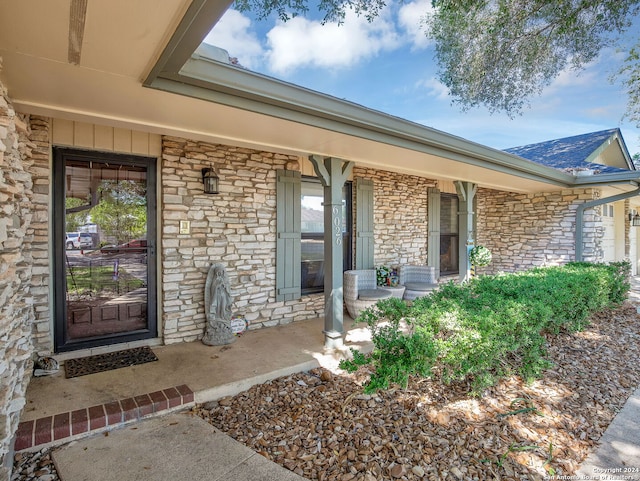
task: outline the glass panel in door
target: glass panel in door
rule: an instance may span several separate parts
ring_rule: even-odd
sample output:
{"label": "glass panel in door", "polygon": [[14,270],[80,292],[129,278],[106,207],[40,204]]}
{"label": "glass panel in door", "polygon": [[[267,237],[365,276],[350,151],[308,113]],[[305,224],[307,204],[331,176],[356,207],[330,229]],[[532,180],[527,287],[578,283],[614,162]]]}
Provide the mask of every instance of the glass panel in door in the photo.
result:
{"label": "glass panel in door", "polygon": [[149,242],[148,168],[144,165],[126,164],[115,162],[88,161],[70,156],[64,162],[65,195],[64,200],[64,275],[59,277],[64,293],[64,312],[57,310],[57,317],[63,317],[62,341],[58,347],[97,345],[130,340],[127,336],[139,334],[150,338],[149,308],[150,262],[151,246]]}

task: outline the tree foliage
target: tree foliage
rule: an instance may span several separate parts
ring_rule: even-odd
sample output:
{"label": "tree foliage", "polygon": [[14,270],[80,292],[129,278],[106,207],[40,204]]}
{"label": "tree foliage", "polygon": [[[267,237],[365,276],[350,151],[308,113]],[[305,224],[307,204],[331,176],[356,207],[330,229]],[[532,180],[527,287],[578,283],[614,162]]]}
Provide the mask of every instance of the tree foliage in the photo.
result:
{"label": "tree foliage", "polygon": [[427,21],[429,34],[435,41],[440,80],[449,88],[455,102],[466,108],[484,105],[491,111],[502,111],[512,116],[521,112],[533,96],[538,94],[566,69],[581,69],[596,59],[603,49],[614,45],[619,35],[630,27],[632,17],[637,14],[639,6],[638,0],[472,0],[434,0],[435,12]]}
{"label": "tree foliage", "polygon": [[628,94],[628,104],[627,117],[640,128],[640,42],[629,51],[623,66],[618,73],[618,77],[621,78]]}
{"label": "tree foliage", "polygon": [[147,218],[146,195],[145,187],[141,184],[133,181],[123,180],[103,180],[98,189],[100,200],[99,204],[93,208],[91,213],[94,220],[100,227],[104,235],[114,240],[119,244],[134,238],[144,237],[146,233]]}
{"label": "tree foliage", "polygon": [[[597,58],[604,48],[618,45],[620,35],[627,31],[640,8],[640,0],[432,0],[433,11],[424,20],[425,34],[434,39],[440,80],[449,90],[454,100],[463,110],[482,105],[494,112],[504,112],[513,117],[529,106],[530,99],[538,94],[566,69],[582,69]],[[352,10],[370,20],[378,16],[386,4],[385,0],[320,0],[318,10],[324,14],[324,21],[343,21],[347,10]],[[309,11],[308,0],[236,0],[236,8],[242,11],[252,10],[261,20],[275,12],[284,21]],[[626,87],[629,95],[628,117],[640,125],[640,43],[627,53],[627,61],[617,75]]]}
{"label": "tree foliage", "polygon": [[[344,20],[347,10],[352,10],[359,15],[364,15],[367,20],[371,21],[379,15],[381,11],[386,5],[386,0],[320,0],[317,6],[317,10],[324,14],[323,23],[332,22],[336,22],[341,24]],[[268,18],[272,13],[276,13],[278,17],[285,22],[296,16],[305,14],[309,12],[308,0],[235,0],[235,7],[240,11],[252,11],[261,20]]]}
{"label": "tree foliage", "polygon": [[[67,213],[65,217],[65,228],[67,232],[73,232],[78,231],[80,227],[86,224],[88,220],[88,213],[84,210],[79,212]],[[78,198],[68,197],[65,200],[65,205],[66,209],[71,209],[80,207],[87,204],[87,201]]]}

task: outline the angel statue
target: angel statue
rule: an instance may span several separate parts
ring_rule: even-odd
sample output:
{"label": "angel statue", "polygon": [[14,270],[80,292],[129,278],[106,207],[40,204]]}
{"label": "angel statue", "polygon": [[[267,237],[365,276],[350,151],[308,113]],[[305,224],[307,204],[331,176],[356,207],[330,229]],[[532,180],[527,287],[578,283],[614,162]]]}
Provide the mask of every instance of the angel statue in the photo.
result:
{"label": "angel statue", "polygon": [[209,269],[205,286],[205,302],[206,324],[204,336],[202,342],[207,345],[223,345],[233,343],[236,338],[233,333],[231,327],[232,301],[228,280],[224,266],[221,264],[212,264]]}

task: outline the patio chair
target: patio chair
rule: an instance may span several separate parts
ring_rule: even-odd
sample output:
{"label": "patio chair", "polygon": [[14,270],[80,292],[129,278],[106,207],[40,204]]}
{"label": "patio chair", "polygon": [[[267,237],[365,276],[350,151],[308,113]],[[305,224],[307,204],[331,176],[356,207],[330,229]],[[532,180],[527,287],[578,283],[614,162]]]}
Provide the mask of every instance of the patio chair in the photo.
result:
{"label": "patio chair", "polygon": [[392,297],[392,292],[377,288],[375,268],[367,270],[353,270],[345,271],[343,275],[343,285],[344,299],[349,315],[354,319],[359,316],[362,311],[376,304],[380,300]]}
{"label": "patio chair", "polygon": [[436,267],[420,265],[401,265],[398,270],[399,280],[399,284],[405,286],[405,291],[403,297],[406,300],[412,300],[427,295],[438,287],[438,283],[436,277]]}

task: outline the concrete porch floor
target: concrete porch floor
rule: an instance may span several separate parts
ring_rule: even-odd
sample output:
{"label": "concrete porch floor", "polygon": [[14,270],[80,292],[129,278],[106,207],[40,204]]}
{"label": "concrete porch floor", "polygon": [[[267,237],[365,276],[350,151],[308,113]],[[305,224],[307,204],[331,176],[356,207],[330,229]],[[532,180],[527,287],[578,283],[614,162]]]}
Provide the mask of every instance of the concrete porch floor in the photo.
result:
{"label": "concrete porch floor", "polygon": [[20,422],[30,421],[151,393],[175,386],[187,385],[191,390],[196,404],[236,394],[252,386],[281,376],[321,366],[335,370],[342,355],[349,352],[349,347],[366,350],[371,348],[369,330],[363,325],[354,326],[352,320],[345,315],[345,346],[343,350],[328,354],[324,349],[323,319],[310,320],[243,333],[234,343],[227,346],[206,346],[199,341],[151,347],[159,361],[69,379],[65,378],[63,361],[60,361],[60,371],[52,376],[33,378],[27,390],[27,402]]}

